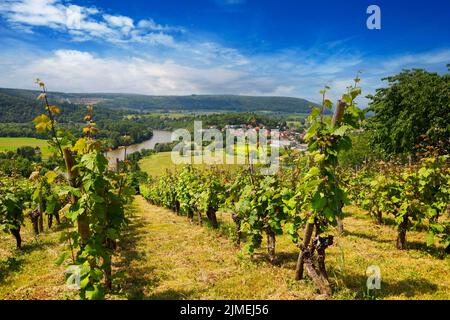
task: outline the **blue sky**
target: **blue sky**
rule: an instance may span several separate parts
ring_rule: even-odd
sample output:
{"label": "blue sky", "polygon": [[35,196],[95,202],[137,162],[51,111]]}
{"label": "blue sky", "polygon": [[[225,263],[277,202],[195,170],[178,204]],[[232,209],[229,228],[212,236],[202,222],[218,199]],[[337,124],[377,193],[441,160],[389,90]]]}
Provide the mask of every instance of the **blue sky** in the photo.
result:
{"label": "blue sky", "polygon": [[[295,96],[317,101],[319,90],[325,85],[332,86],[331,97],[335,100],[351,82],[357,72],[362,71],[363,93],[369,94],[382,85],[381,78],[395,73],[405,68],[419,67],[442,73],[447,71],[446,64],[450,62],[450,0],[410,1],[402,0],[390,1],[372,0],[323,1],[203,0],[167,1],[107,0],[1,0],[0,8],[0,87],[34,88],[33,80],[37,77],[44,79],[51,90],[74,92],[120,92],[150,94],[231,94]],[[366,28],[367,8],[371,3],[381,7],[381,30],[370,30]]]}

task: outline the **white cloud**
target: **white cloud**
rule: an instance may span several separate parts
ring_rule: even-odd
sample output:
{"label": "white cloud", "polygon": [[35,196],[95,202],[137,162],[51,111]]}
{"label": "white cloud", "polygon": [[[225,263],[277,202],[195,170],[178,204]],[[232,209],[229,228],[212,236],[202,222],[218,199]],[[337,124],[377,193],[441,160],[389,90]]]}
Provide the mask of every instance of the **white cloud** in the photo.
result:
{"label": "white cloud", "polygon": [[39,77],[44,79],[53,90],[58,90],[76,92],[120,92],[154,94],[182,94],[203,93],[212,91],[217,93],[229,83],[236,81],[240,78],[240,72],[220,67],[204,68],[195,68],[177,63],[169,60],[160,62],[155,62],[133,57],[127,59],[105,58],[97,57],[90,53],[74,50],[57,50],[51,56],[37,59],[26,65],[15,67],[15,74],[10,74],[0,80],[0,86],[9,86],[13,84],[22,87],[29,87],[30,80]]}
{"label": "white cloud", "polygon": [[137,25],[140,28],[144,30],[158,31],[171,32],[178,32],[182,33],[186,31],[184,28],[180,27],[163,25],[156,23],[153,19],[149,18],[150,19],[144,19],[139,21]]}
{"label": "white cloud", "polygon": [[66,23],[66,16],[65,7],[59,4],[55,3],[55,0],[34,0],[14,1],[6,0],[3,6],[0,8],[7,13],[7,20],[17,23],[21,23],[33,26],[47,26],[53,28],[58,28]]}
{"label": "white cloud", "polygon": [[[154,95],[224,94],[286,95],[294,94],[294,86],[279,84],[278,79],[252,74],[246,71],[234,69],[221,65],[194,67],[186,61],[182,62],[168,59],[162,60],[155,58],[142,58],[134,57],[124,58],[100,57],[88,52],[73,50],[57,50],[50,55],[27,59],[27,64],[13,66],[14,72],[5,72],[12,69],[10,64],[0,65],[0,72],[6,76],[0,77],[0,87],[10,87],[33,88],[33,79],[38,78],[44,79],[51,90],[71,92],[112,92],[135,93]],[[11,55],[10,60],[14,60]]]}
{"label": "white cloud", "polygon": [[[75,50],[58,50],[48,53],[25,48],[20,52],[22,59],[17,59],[17,52],[7,51],[0,53],[0,87],[34,88],[32,79],[39,78],[44,79],[51,90],[73,92],[112,92],[135,93],[154,95],[219,94],[271,95],[296,96],[315,101],[320,100],[319,91],[326,85],[332,86],[328,96],[335,102],[345,91],[347,87],[352,84],[357,71],[363,69],[362,79],[363,97],[382,85],[381,78],[399,72],[404,65],[398,62],[395,67],[384,74],[379,74],[379,64],[393,64],[392,61],[410,61],[410,57],[386,57],[382,63],[373,64],[373,59],[363,59],[357,55],[352,62],[348,62],[351,55],[338,55],[328,57],[322,61],[304,60],[303,53],[298,51],[298,58],[292,57],[292,52],[265,56],[238,56],[248,62],[244,64],[230,63],[235,58],[223,58],[226,54],[214,56],[215,51],[220,51],[220,47],[199,46],[206,51],[200,53],[195,57],[198,48],[187,54],[176,51],[174,55],[165,57],[156,54],[120,56],[116,57],[99,55],[90,52]],[[428,60],[421,60],[439,64],[435,65],[425,64],[415,66],[440,71],[445,65],[439,65],[449,51],[443,50],[430,53],[416,54],[418,58],[427,56]],[[327,74],[324,69],[318,67],[323,62],[325,66],[336,65]],[[205,54],[207,63],[198,63],[201,58],[201,54]],[[363,98],[358,99],[362,106],[366,105],[367,100]],[[204,48],[212,48],[211,52]],[[227,53],[227,48],[221,48]]]}
{"label": "white cloud", "polygon": [[117,15],[119,16],[109,15],[103,15],[103,18],[107,21],[110,26],[111,27],[115,28],[119,28],[124,34],[128,34],[134,27],[133,19],[132,19],[128,17],[124,16]]}
{"label": "white cloud", "polygon": [[[99,9],[92,7],[79,6],[58,0],[2,0],[4,1],[0,6],[0,15],[4,16],[11,26],[32,29],[36,27],[47,27],[62,32],[66,32],[74,41],[100,40],[116,43],[135,42],[133,41],[142,42],[148,40],[148,44],[173,45],[173,36],[167,33],[174,32],[180,32],[181,28],[160,25],[156,23],[151,19],[141,20],[136,27],[132,18],[121,15],[117,15],[103,14]],[[158,31],[156,34],[152,31]]]}
{"label": "white cloud", "polygon": [[450,49],[445,49],[441,50],[437,50],[429,52],[421,53],[409,53],[394,57],[388,59],[380,64],[379,72],[386,72],[393,69],[407,68],[412,67],[416,67],[424,65],[444,65],[450,62]]}
{"label": "white cloud", "polygon": [[[239,49],[226,47],[216,42],[194,38],[182,28],[159,24],[150,18],[136,21],[129,17],[115,14],[108,14],[97,8],[74,5],[60,0],[4,0],[0,4],[0,14],[15,28],[20,28],[20,33],[40,32],[37,27],[46,27],[65,33],[74,41],[98,40],[120,44],[106,54],[95,53],[79,50],[65,50],[47,51],[29,44],[24,45],[20,53],[21,59],[17,59],[17,42],[10,46],[0,37],[0,87],[33,88],[33,79],[38,77],[46,80],[52,90],[75,92],[120,92],[150,94],[229,94],[284,95],[301,97],[314,101],[320,100],[319,91],[326,85],[331,85],[330,98],[335,102],[349,85],[358,71],[362,70],[363,95],[369,94],[382,85],[381,78],[398,72],[404,68],[426,68],[432,71],[442,71],[450,60],[450,48],[418,53],[409,53],[393,56],[373,56],[361,53],[347,45],[347,39],[325,43],[309,48],[291,48],[269,53],[249,55]],[[71,44],[69,48],[78,47]]]}
{"label": "white cloud", "polygon": [[[150,33],[143,36],[139,37],[140,41],[153,44],[163,44],[167,46],[173,46],[174,44],[174,40],[172,36],[161,33]],[[138,38],[136,38],[136,41],[138,41]]]}

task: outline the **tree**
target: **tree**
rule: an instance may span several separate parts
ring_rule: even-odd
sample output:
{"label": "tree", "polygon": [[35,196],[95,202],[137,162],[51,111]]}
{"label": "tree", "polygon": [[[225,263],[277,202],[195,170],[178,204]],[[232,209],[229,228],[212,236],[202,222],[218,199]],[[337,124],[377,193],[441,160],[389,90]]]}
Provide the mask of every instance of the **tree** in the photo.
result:
{"label": "tree", "polygon": [[40,154],[41,152],[39,148],[34,148],[30,146],[25,146],[17,149],[16,153],[20,156],[29,160],[29,161],[40,162],[41,162],[42,159]]}
{"label": "tree", "polygon": [[431,73],[421,69],[404,70],[397,75],[382,79],[388,81],[388,87],[377,89],[376,94],[368,97],[372,100],[368,109],[376,114],[367,122],[371,132],[370,142],[373,146],[378,148],[389,156],[396,155],[412,155],[421,136],[425,135],[429,137],[432,144],[444,145],[445,153],[449,152],[450,112],[450,75],[446,74],[442,76],[436,73]]}

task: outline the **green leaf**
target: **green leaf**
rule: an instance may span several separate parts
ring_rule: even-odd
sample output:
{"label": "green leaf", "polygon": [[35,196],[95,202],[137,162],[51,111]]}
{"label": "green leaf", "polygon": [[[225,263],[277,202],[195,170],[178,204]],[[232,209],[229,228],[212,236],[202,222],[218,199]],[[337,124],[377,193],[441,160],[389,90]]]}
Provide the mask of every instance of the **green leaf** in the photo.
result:
{"label": "green leaf", "polygon": [[58,177],[58,174],[54,171],[48,171],[45,175],[46,178],[48,183],[51,184],[52,184],[57,177]]}
{"label": "green leaf", "polygon": [[315,108],[312,108],[310,115],[311,120],[312,119],[314,119],[321,113],[321,109],[317,107],[313,107]]}
{"label": "green leaf", "polygon": [[353,100],[351,95],[347,94],[344,94],[342,97],[342,101],[343,101],[349,105],[353,104],[352,103],[352,99]]}
{"label": "green leaf", "polygon": [[323,213],[328,220],[329,221],[331,222],[335,222],[336,216],[335,218],[336,214],[335,210],[334,210],[329,207],[325,207],[325,210],[324,208]]}
{"label": "green leaf", "polygon": [[86,210],[82,207],[79,207],[78,203],[77,205],[72,205],[69,210],[68,209],[65,213],[65,217],[70,220],[75,221],[76,221],[78,216],[83,214],[85,211]]}
{"label": "green leaf", "polygon": [[327,99],[325,99],[324,102],[324,106],[329,109],[333,108],[332,107],[332,103],[331,100]]}
{"label": "green leaf", "polygon": [[70,253],[68,252],[63,252],[65,253],[61,254],[55,262],[56,265],[59,266],[63,264],[70,255]]}
{"label": "green leaf", "polygon": [[86,288],[85,295],[86,299],[91,300],[100,300],[104,299],[104,290],[102,286],[98,284],[94,284],[93,286],[88,286],[90,287]]}
{"label": "green leaf", "polygon": [[352,105],[348,107],[347,110],[349,112],[355,117],[359,117],[360,115],[360,109],[354,105]]}
{"label": "green leaf", "polygon": [[354,99],[361,94],[361,88],[359,87],[355,87],[357,88],[353,88],[350,93],[353,99]]}
{"label": "green leaf", "polygon": [[313,198],[311,202],[311,204],[313,209],[318,211],[322,209],[326,204],[327,203],[327,199],[325,197],[321,197],[320,193],[316,193]]}
{"label": "green leaf", "polygon": [[315,167],[311,167],[307,174],[305,175],[304,179],[307,180],[311,178],[312,177],[318,176],[320,173],[320,169],[318,167],[314,166]]}
{"label": "green leaf", "polygon": [[90,283],[90,280],[89,275],[85,275],[81,277],[80,282],[80,287],[83,289],[87,287]]}
{"label": "green leaf", "polygon": [[336,129],[333,133],[333,135],[338,136],[344,136],[348,130],[352,129],[352,127],[347,125],[343,125]]}
{"label": "green leaf", "polygon": [[431,233],[428,233],[426,240],[427,246],[430,246],[434,244],[434,234],[430,232]]}

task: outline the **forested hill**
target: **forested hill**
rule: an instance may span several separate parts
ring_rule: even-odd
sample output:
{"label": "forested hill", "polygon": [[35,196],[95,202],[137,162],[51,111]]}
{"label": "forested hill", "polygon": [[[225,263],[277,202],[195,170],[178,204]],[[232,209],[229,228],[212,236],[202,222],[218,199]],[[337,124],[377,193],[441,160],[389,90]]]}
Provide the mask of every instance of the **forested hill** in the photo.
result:
{"label": "forested hill", "polygon": [[266,97],[246,96],[224,95],[202,95],[180,96],[155,96],[133,95],[113,95],[111,98],[103,97],[107,99],[98,104],[113,108],[117,107],[134,108],[144,110],[180,110],[195,111],[200,110],[223,111],[235,111],[244,112],[265,111],[295,113],[309,113],[310,107],[313,103],[303,99],[284,97]]}
{"label": "forested hill", "polygon": [[[287,97],[244,96],[230,95],[202,95],[180,96],[153,96],[129,94],[113,94],[93,93],[89,94],[71,93],[51,92],[48,97],[56,103],[67,102],[77,104],[95,103],[97,105],[102,107],[135,109],[145,111],[177,110],[184,111],[237,111],[241,112],[264,111],[295,113],[309,113],[310,108],[313,103],[304,99]],[[0,107],[3,108],[4,98],[5,95],[12,97],[29,100],[34,99],[39,94],[38,91],[29,90],[0,88],[0,94],[3,98]]]}
{"label": "forested hill", "polygon": [[[0,89],[0,123],[30,123],[34,118],[43,113],[43,103],[35,98],[40,94],[36,91],[18,90],[4,89]],[[58,104],[64,112],[58,116],[58,121],[67,123],[74,122],[81,122],[86,112],[86,108],[84,105],[71,103],[51,97],[50,102],[52,104]],[[122,119],[127,113],[125,110],[115,110],[108,108],[99,108],[96,112],[96,118],[116,120]]]}

